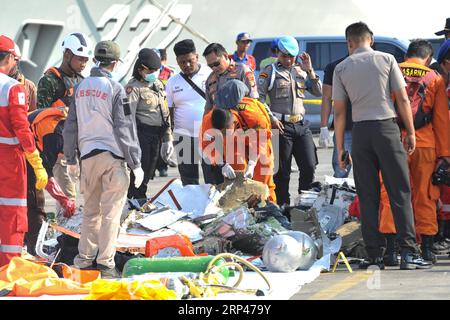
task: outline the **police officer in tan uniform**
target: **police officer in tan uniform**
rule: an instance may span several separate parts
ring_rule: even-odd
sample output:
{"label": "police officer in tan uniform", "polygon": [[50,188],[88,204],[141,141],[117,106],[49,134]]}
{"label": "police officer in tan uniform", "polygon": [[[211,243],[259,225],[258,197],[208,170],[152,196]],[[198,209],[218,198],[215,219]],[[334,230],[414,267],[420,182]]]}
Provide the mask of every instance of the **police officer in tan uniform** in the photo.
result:
{"label": "police officer in tan uniform", "polygon": [[170,123],[170,117],[163,83],[158,78],[161,66],[161,61],[159,57],[153,50],[145,48],[140,51],[133,72],[133,77],[126,86],[126,91],[130,100],[131,110],[136,119],[138,137],[142,152],[142,166],[144,173],[144,179],[142,184],[138,189],[134,185],[134,175],[131,175],[131,181],[128,193],[128,198],[141,199],[146,199],[147,185],[150,179],[154,178],[159,153],[165,162],[172,154],[174,150],[172,133]]}
{"label": "police officer in tan uniform", "polygon": [[224,47],[220,44],[216,43],[212,43],[205,48],[203,55],[206,60],[208,65],[213,71],[206,81],[206,97],[205,114],[209,112],[212,109],[217,91],[229,80],[233,80],[234,79],[239,80],[245,83],[249,89],[249,97],[257,99],[258,97],[258,92],[253,72],[246,64],[239,64],[230,59]]}
{"label": "police officer in tan uniform", "polygon": [[301,55],[302,62],[299,66],[294,64],[299,52],[299,47],[296,39],[287,35],[278,40],[278,59],[276,63],[266,66],[259,76],[258,83],[259,100],[264,103],[268,95],[270,99],[270,110],[278,123],[276,127],[280,129],[279,141],[278,170],[274,176],[276,188],[277,203],[281,206],[290,206],[289,187],[292,157],[294,156],[300,170],[298,193],[302,190],[309,190],[313,181],[316,167],[318,163],[316,149],[308,123],[304,122],[305,109],[303,105],[306,89],[317,97],[322,95],[322,87],[320,79],[313,70],[311,60],[307,52]]}

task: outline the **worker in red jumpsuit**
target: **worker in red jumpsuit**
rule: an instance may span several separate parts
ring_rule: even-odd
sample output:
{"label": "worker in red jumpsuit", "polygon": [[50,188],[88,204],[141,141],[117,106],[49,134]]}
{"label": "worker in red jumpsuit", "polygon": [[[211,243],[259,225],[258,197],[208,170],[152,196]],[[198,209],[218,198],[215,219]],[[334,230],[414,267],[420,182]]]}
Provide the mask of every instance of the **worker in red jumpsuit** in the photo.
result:
{"label": "worker in red jumpsuit", "polygon": [[8,264],[12,258],[21,255],[25,233],[27,229],[27,186],[26,159],[30,164],[36,173],[36,189],[43,189],[47,183],[47,174],[43,166],[42,161],[36,148],[33,136],[30,130],[27,116],[28,100],[24,86],[17,81],[7,76],[16,64],[15,60],[18,56],[15,50],[15,42],[2,34],[0,38],[0,187],[0,267]]}

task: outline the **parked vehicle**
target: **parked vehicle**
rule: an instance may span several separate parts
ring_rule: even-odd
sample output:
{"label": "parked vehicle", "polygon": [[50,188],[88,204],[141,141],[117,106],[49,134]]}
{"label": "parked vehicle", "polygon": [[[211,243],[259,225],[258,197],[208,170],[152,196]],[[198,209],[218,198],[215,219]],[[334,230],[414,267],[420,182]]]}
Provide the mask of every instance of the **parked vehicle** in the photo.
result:
{"label": "parked vehicle", "polygon": [[[347,44],[344,36],[302,36],[295,38],[298,40],[301,52],[305,51],[310,54],[315,72],[323,79],[323,72],[327,64],[340,58],[348,54]],[[404,61],[404,57],[410,41],[387,37],[375,37],[374,49],[392,54],[399,63]],[[308,93],[305,102],[306,113],[305,118],[310,123],[310,127],[313,132],[320,132],[320,112],[321,100],[314,97]],[[258,38],[254,39],[248,51],[255,57],[257,65],[254,76],[258,77],[260,71],[259,68],[260,61],[271,55],[270,48],[270,44],[274,37],[268,38]]]}

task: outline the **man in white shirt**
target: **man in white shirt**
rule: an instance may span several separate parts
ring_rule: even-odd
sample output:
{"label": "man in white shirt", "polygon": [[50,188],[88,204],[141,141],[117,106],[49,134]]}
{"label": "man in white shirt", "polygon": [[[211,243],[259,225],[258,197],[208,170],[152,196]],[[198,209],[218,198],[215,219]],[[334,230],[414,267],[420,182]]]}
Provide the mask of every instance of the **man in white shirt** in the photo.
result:
{"label": "man in white shirt", "polygon": [[[170,78],[166,85],[167,99],[171,113],[171,117],[174,121],[174,136],[178,161],[178,167],[183,185],[195,184],[199,184],[199,170],[198,166],[201,158],[198,151],[198,138],[204,110],[205,101],[205,84],[208,77],[212,71],[207,65],[198,64],[198,55],[194,43],[191,39],[186,39],[175,44],[174,50],[181,72]],[[207,170],[206,165],[202,165],[206,183],[209,183],[205,170]]]}

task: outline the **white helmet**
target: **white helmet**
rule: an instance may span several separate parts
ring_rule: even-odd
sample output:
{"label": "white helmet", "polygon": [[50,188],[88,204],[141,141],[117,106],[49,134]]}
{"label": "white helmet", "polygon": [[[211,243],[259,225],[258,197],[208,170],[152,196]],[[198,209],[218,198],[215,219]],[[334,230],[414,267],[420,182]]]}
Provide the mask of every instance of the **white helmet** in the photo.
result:
{"label": "white helmet", "polygon": [[72,33],[65,37],[65,38],[62,44],[63,54],[67,49],[70,50],[74,55],[88,58],[92,55],[92,51],[90,41],[88,37],[81,33]]}

